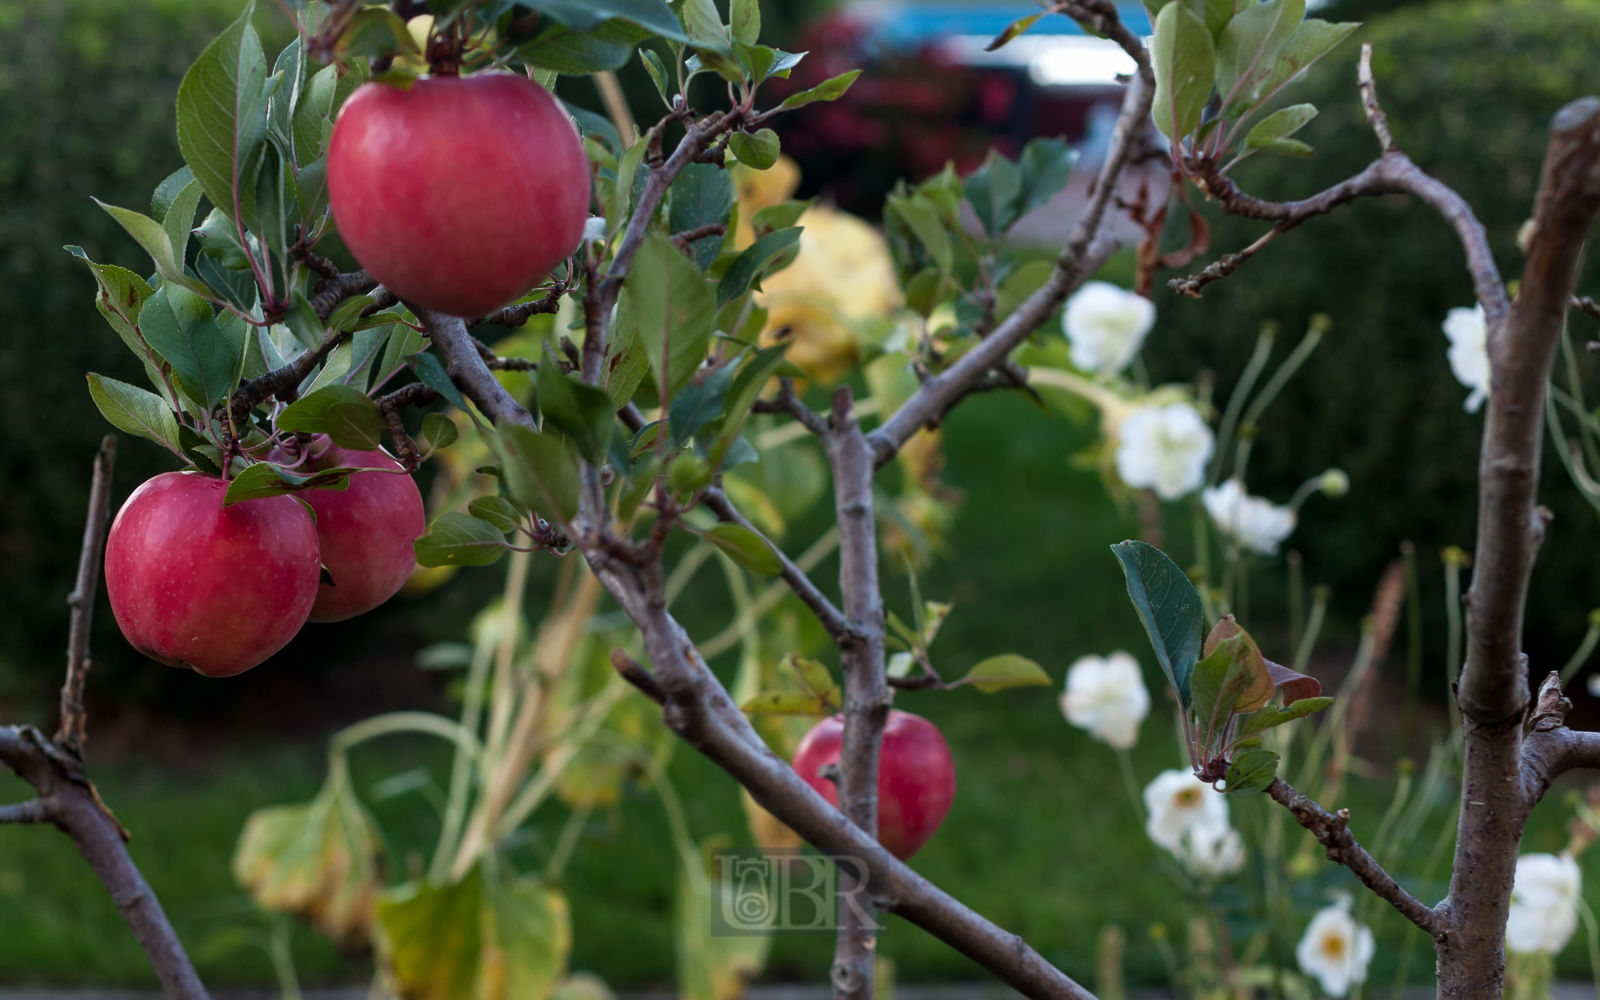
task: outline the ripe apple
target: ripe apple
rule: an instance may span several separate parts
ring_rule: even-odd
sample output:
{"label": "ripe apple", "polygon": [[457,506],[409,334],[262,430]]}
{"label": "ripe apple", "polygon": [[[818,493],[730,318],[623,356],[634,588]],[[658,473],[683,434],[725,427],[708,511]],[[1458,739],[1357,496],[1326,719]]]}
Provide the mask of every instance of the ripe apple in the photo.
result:
{"label": "ripe apple", "polygon": [[[934,835],[948,813],[957,787],[950,749],[939,730],[925,718],[898,710],[890,710],[884,732],[878,780],[878,839],[883,846],[901,860],[908,860]],[[792,763],[801,777],[833,805],[838,806],[838,791],[833,781],[817,776],[819,767],[839,762],[843,733],[843,716],[835,716],[822,720],[807,733],[798,746]]]}
{"label": "ripe apple", "polygon": [[225,483],[217,478],[190,471],[163,473],[137,487],[120,509],[108,534],[105,557],[106,584],[114,617],[127,640],[144,654],[171,666],[188,667],[208,677],[229,677],[254,667],[287,644],[305,622],[316,596],[319,577],[319,545],[311,516],[289,495],[246,501],[224,508]]}
{"label": "ripe apple", "polygon": [[488,72],[466,77],[420,78],[408,90],[377,82],[362,85],[342,107],[331,138],[326,169],[330,204],[339,231],[352,254],[373,277],[406,301],[456,316],[479,317],[522,296],[579,245],[590,200],[589,166],[572,120],[548,91],[529,79],[508,73]]}
{"label": "ripe apple", "polygon": [[[424,505],[416,484],[400,463],[383,451],[351,451],[337,446],[320,434],[309,443],[310,457],[293,471],[300,475],[337,467],[391,469],[396,472],[365,472],[353,474],[345,491],[307,490],[298,495],[314,509],[322,562],[333,582],[322,581],[308,620],[315,622],[339,622],[373,609],[393,596],[407,580],[415,564],[413,541],[426,533]],[[275,451],[268,459],[281,462],[286,457]]]}

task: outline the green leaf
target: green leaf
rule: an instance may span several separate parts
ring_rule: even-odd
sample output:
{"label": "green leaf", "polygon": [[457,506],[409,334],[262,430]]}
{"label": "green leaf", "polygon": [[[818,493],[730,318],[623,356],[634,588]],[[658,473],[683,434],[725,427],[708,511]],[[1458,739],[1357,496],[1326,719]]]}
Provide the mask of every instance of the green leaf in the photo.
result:
{"label": "green leaf", "polygon": [[1067,185],[1070,180],[1078,155],[1063,139],[1036,138],[1026,144],[1017,162],[1021,176],[1019,218],[1042,206]]}
{"label": "green leaf", "polygon": [[1237,702],[1249,686],[1249,677],[1245,669],[1245,643],[1240,637],[1234,637],[1219,645],[1215,651],[1199,660],[1194,667],[1191,676],[1191,696],[1190,707],[1197,721],[1198,730],[1202,735],[1223,729],[1234,714]]}
{"label": "green leaf", "polygon": [[163,445],[176,452],[180,452],[177,422],[170,408],[159,396],[134,386],[90,372],[86,375],[92,399],[103,416],[114,426],[127,433],[138,435]]}
{"label": "green leaf", "polygon": [[526,512],[515,503],[507,498],[496,495],[488,495],[476,498],[469,503],[468,508],[470,515],[487,522],[503,533],[509,533],[517,530]]}
{"label": "green leaf", "polygon": [[168,177],[158,187],[152,198],[151,215],[167,232],[175,263],[185,260],[188,240],[202,192],[189,167],[185,166]]}
{"label": "green leaf", "polygon": [[521,502],[552,520],[569,521],[577,511],[579,495],[578,467],[576,459],[560,439],[553,435],[540,433],[519,425],[506,424],[498,432],[506,458],[505,478],[512,495]]}
{"label": "green leaf", "polygon": [[1270,140],[1284,138],[1293,134],[1314,118],[1318,112],[1314,105],[1303,103],[1283,108],[1261,119],[1251,130],[1245,140],[1246,148],[1264,148],[1263,144]]}
{"label": "green leaf", "polygon": [[302,168],[319,159],[323,152],[323,136],[322,123],[332,115],[339,81],[337,65],[328,65],[308,79],[293,116],[293,138],[296,157]]}
{"label": "green leaf", "polygon": [[153,368],[160,363],[159,355],[155,354],[139,333],[137,323],[143,304],[154,293],[143,278],[131,271],[114,265],[102,265],[91,260],[80,246],[66,246],[67,251],[87,264],[97,283],[96,308],[124,343],[145,364],[154,386],[161,386],[158,372]]}
{"label": "green leaf", "polygon": [[706,426],[723,414],[727,395],[735,374],[735,365],[725,364],[707,375],[697,383],[690,383],[671,403],[667,414],[671,435],[668,449],[675,450]]}
{"label": "green leaf", "polygon": [[[728,222],[735,196],[732,181],[727,171],[712,164],[690,164],[683,169],[671,186],[668,218],[669,232],[676,234],[713,224]],[[702,271],[715,259],[722,243],[722,235],[701,238],[687,249]]]}
{"label": "green leaf", "polygon": [[1238,753],[1230,765],[1226,774],[1225,792],[1229,795],[1244,796],[1264,791],[1275,778],[1279,755],[1275,752],[1262,749],[1250,749]]}
{"label": "green leaf", "polygon": [[1015,20],[1008,25],[985,47],[985,51],[991,52],[997,50],[1015,38],[1025,33],[1049,11],[1042,11]]}
{"label": "green leaf", "polygon": [[670,109],[672,105],[671,94],[676,91],[674,85],[669,82],[667,71],[659,55],[652,49],[645,47],[640,47],[641,61],[664,104]]}
{"label": "green leaf", "polygon": [[723,523],[696,534],[714,545],[743,568],[762,575],[774,576],[782,573],[782,564],[777,554],[763,537],[750,529],[738,524]]}
{"label": "green leaf", "polygon": [[650,362],[640,338],[632,298],[625,292],[620,298],[611,331],[612,335],[608,344],[604,370],[606,392],[614,404],[619,408],[632,399],[639,386],[650,372]]}
{"label": "green leaf", "polygon": [[581,455],[592,464],[598,466],[604,463],[604,457],[615,423],[611,400],[603,390],[585,384],[578,378],[563,374],[558,365],[547,361],[539,366],[537,378],[539,408],[546,427],[553,427],[570,439]]}
{"label": "green leaf", "polygon": [[730,26],[734,40],[745,45],[754,45],[758,43],[761,26],[761,14],[759,0],[730,0]]}
{"label": "green leaf", "polygon": [[1151,642],[1158,661],[1184,707],[1190,706],[1190,677],[1202,647],[1204,631],[1203,608],[1199,593],[1175,563],[1160,550],[1141,541],[1124,541],[1111,547],[1123,569],[1130,598]]}
{"label": "green leaf", "polygon": [[[1190,6],[1192,13],[1205,23],[1214,41],[1219,39],[1235,14],[1236,0],[1185,0]],[[1257,0],[1249,0],[1249,2],[1236,4],[1240,9],[1253,4]]]}
{"label": "green leaf", "polygon": [[140,315],[140,329],[149,345],[172,366],[174,375],[187,394],[210,410],[231,392],[241,357],[232,341],[218,328],[210,305],[201,297],[178,285],[168,283],[147,298]]}
{"label": "green leaf", "polygon": [[170,281],[180,280],[183,272],[177,264],[172,242],[165,228],[153,218],[131,210],[107,204],[95,199],[96,203],[115,219],[151,257],[163,278]]}
{"label": "green leaf", "polygon": [[1269,76],[1263,81],[1259,89],[1263,100],[1269,98],[1301,72],[1326,54],[1361,26],[1359,23],[1331,23],[1315,18],[1308,18],[1299,24],[1282,48]]}
{"label": "green leaf", "polygon": [[[362,426],[382,426],[382,415],[376,404],[356,387],[335,382],[310,391],[284,409],[277,418],[278,430],[311,433],[330,433],[330,416],[340,423],[357,422]],[[352,411],[360,411],[367,416],[355,417]]]}
{"label": "green leaf", "polygon": [[[925,197],[918,195],[907,198],[891,194],[887,200],[888,209],[914,234],[929,256],[942,272],[949,273],[953,266],[953,251],[950,239],[934,203]],[[979,208],[979,216],[983,218],[983,210]],[[996,154],[991,154],[991,162],[996,158]],[[1003,162],[1010,166],[1009,161],[999,158]]]}
{"label": "green leaf", "polygon": [[722,424],[709,451],[709,462],[713,469],[719,469],[739,436],[744,423],[759,394],[784,361],[785,344],[779,344],[754,353],[740,370],[726,396]]}
{"label": "green leaf", "polygon": [[[999,238],[1020,216],[1023,176],[1017,165],[992,148],[982,167],[967,178],[964,185],[964,193],[990,238]],[[941,262],[941,270],[948,272],[951,266]],[[930,213],[935,212],[931,200],[928,204]],[[921,230],[916,233],[921,238]]]}
{"label": "green leaf", "polygon": [[1183,3],[1168,3],[1156,17],[1151,54],[1156,79],[1153,112],[1157,128],[1173,142],[1180,140],[1198,125],[1203,111],[1211,96],[1215,56],[1213,39],[1206,25],[1192,14]]}
{"label": "green leaf", "polygon": [[624,286],[637,324],[637,333],[659,387],[664,387],[663,400],[669,400],[686,384],[705,359],[716,311],[712,294],[699,272],[666,237],[648,234],[635,257]]}
{"label": "green leaf", "polygon": [[1282,49],[1303,21],[1305,14],[1305,0],[1267,0],[1261,4],[1241,10],[1229,22],[1216,46],[1215,59],[1217,88],[1223,97],[1224,117],[1230,117],[1243,109],[1255,106],[1263,96],[1262,84],[1272,77]]}
{"label": "green leaf", "polygon": [[742,251],[724,274],[717,287],[716,302],[718,310],[754,286],[759,289],[759,280],[775,268],[768,267],[785,255],[792,261],[794,255],[790,253],[798,244],[802,231],[798,226],[767,233]]}
{"label": "green leaf", "polygon": [[459,433],[456,423],[443,413],[433,412],[424,415],[421,428],[423,436],[432,452],[448,447],[458,439]]}
{"label": "green leaf", "polygon": [[762,128],[754,133],[736,132],[729,137],[728,148],[740,162],[758,170],[765,170],[776,164],[780,154],[780,141],[776,132],[768,128]]}
{"label": "green leaf", "polygon": [[517,52],[522,59],[535,65],[571,75],[587,75],[595,72],[616,70],[626,64],[634,51],[631,45],[609,41],[556,24],[543,31],[532,40],[519,46]]}
{"label": "green leaf", "polygon": [[565,973],[571,943],[570,912],[565,895],[532,877],[489,880],[484,883],[488,905],[484,913],[485,950],[480,961],[480,986],[488,988],[476,995],[497,1000],[550,997]]}
{"label": "green leaf", "polygon": [[685,453],[677,456],[669,468],[667,482],[668,489],[675,496],[684,497],[704,488],[710,483],[712,471],[707,462],[698,455],[690,453]]}
{"label": "green leaf", "polygon": [[683,32],[669,5],[663,0],[529,0],[525,5],[544,14],[577,31],[591,31],[613,20],[624,21],[648,32],[674,41],[685,42],[691,40]]}
{"label": "green leaf", "polygon": [[482,566],[494,563],[508,551],[503,534],[494,524],[474,516],[457,512],[445,512],[437,517],[432,524],[429,533],[415,540],[413,545],[418,565],[425,567],[452,565]]}
{"label": "green leaf", "polygon": [[728,40],[713,0],[682,0],[678,10],[678,16],[691,42],[696,48],[724,53],[728,51]]}
{"label": "green leaf", "polygon": [[418,353],[422,345],[422,334],[410,326],[400,323],[388,340],[380,366],[375,375],[375,381],[390,378],[401,368],[407,365],[409,357]]}
{"label": "green leaf", "polygon": [[353,347],[348,339],[336,345],[328,354],[316,376],[305,391],[308,395],[333,384],[342,384],[351,367],[353,359]]}
{"label": "green leaf", "polygon": [[264,89],[268,77],[265,58],[252,23],[254,3],[248,3],[238,19],[204,50],[180,82],[176,102],[177,136],[181,152],[211,203],[234,216],[249,220],[253,214],[254,188],[247,182],[255,169],[266,133],[266,101]]}
{"label": "green leaf", "polygon": [[324,430],[332,442],[339,447],[355,451],[372,451],[378,449],[384,425],[383,418],[371,401],[364,403],[335,403],[327,408],[323,418]]}
{"label": "green leaf", "polygon": [[1330,706],[1335,699],[1328,697],[1312,697],[1298,700],[1285,708],[1269,706],[1242,718],[1241,726],[1236,734],[1237,738],[1242,739],[1297,719],[1307,716]]}
{"label": "green leaf", "polygon": [[290,473],[270,462],[257,462],[231,478],[222,505],[227,506],[246,501],[296,493],[314,489],[329,489],[341,491],[348,487],[349,477],[354,470],[346,467],[323,470],[306,477]]}
{"label": "green leaf", "polygon": [[801,216],[815,203],[814,199],[784,201],[758,210],[752,218],[751,223],[755,238],[759,239],[773,232],[797,225]]}
{"label": "green leaf", "polygon": [[1290,138],[1271,138],[1258,141],[1250,147],[1257,151],[1305,159],[1313,158],[1315,154],[1314,148],[1301,140]]}
{"label": "green leaf", "polygon": [[457,1000],[474,996],[483,946],[481,915],[484,906],[482,877],[476,865],[460,882],[450,885],[412,882],[388,891],[376,904],[375,914],[391,953],[390,964],[397,994],[414,1000]]}
{"label": "green leaf", "polygon": [[791,95],[781,103],[778,110],[789,110],[818,102],[830,102],[842,98],[863,70],[855,69],[834,77],[810,89]]}
{"label": "green leaf", "polygon": [[459,409],[467,410],[466,402],[437,357],[429,352],[423,351],[406,357],[406,359],[416,377]]}
{"label": "green leaf", "polygon": [[1036,662],[1016,654],[1003,654],[985,659],[974,666],[958,683],[969,683],[984,693],[994,693],[1008,688],[1022,686],[1044,686],[1052,683],[1050,677]]}
{"label": "green leaf", "polygon": [[297,37],[278,54],[271,73],[280,80],[268,98],[267,126],[269,136],[276,140],[281,150],[296,164],[294,145],[293,119],[300,99],[305,89],[305,60],[303,54],[301,39]]}

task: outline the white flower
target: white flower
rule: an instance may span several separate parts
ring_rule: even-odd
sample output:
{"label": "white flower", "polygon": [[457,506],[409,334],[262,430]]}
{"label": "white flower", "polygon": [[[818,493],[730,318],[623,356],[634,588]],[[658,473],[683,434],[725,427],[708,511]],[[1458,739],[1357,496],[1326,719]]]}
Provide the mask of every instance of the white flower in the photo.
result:
{"label": "white flower", "polygon": [[1486,398],[1490,388],[1491,374],[1486,345],[1487,331],[1484,312],[1481,304],[1471,309],[1452,308],[1441,326],[1450,343],[1447,356],[1452,372],[1461,384],[1473,390],[1465,402],[1464,408],[1468,412],[1477,412]]}
{"label": "white flower", "polygon": [[1070,723],[1088,731],[1095,738],[1115,748],[1128,749],[1137,743],[1139,725],[1149,712],[1150,698],[1136,660],[1128,652],[1118,651],[1107,657],[1085,656],[1075,661],[1069,669],[1060,702],[1064,715]]}
{"label": "white flower", "polygon": [[1063,329],[1071,344],[1070,360],[1079,369],[1108,376],[1118,375],[1126,368],[1140,348],[1155,319],[1155,306],[1143,296],[1106,282],[1091,281],[1086,283],[1068,301],[1062,317]]}
{"label": "white flower", "polygon": [[1295,951],[1301,971],[1318,979],[1324,993],[1331,997],[1340,998],[1346,996],[1352,985],[1364,982],[1375,947],[1371,929],[1356,922],[1350,912],[1350,899],[1344,898],[1315,914]]}
{"label": "white flower", "polygon": [[585,221],[582,239],[587,242],[595,242],[604,240],[608,228],[606,218],[599,216],[590,216]]}
{"label": "white flower", "polygon": [[1280,544],[1296,527],[1297,515],[1290,507],[1276,505],[1265,499],[1247,494],[1243,485],[1238,479],[1230,479],[1219,485],[1202,491],[1202,502],[1218,528],[1245,548],[1261,554],[1275,554]]}
{"label": "white flower", "polygon": [[1243,867],[1244,853],[1240,834],[1229,826],[1229,810],[1225,795],[1198,779],[1189,770],[1166,770],[1144,788],[1143,796],[1147,811],[1146,832],[1153,842],[1169,851],[1194,873],[1210,878],[1218,878],[1235,873]]}
{"label": "white flower", "polygon": [[1552,955],[1559,954],[1575,932],[1578,920],[1578,902],[1581,891],[1581,873],[1576,861],[1568,854],[1556,855],[1536,853],[1522,855],[1517,862],[1506,935],[1508,948],[1514,952],[1529,953],[1543,951]]}
{"label": "white flower", "polygon": [[1137,489],[1152,488],[1162,500],[1174,500],[1197,489],[1204,480],[1204,470],[1214,450],[1214,436],[1195,407],[1187,402],[1175,401],[1164,404],[1148,404],[1135,409],[1124,418],[1117,429],[1118,443],[1115,454],[1115,469],[1124,483]]}
{"label": "white flower", "polygon": [[1239,831],[1228,826],[1214,827],[1201,825],[1190,829],[1185,836],[1181,850],[1176,852],[1180,860],[1195,873],[1208,878],[1217,879],[1235,874],[1243,868],[1245,860],[1243,844]]}

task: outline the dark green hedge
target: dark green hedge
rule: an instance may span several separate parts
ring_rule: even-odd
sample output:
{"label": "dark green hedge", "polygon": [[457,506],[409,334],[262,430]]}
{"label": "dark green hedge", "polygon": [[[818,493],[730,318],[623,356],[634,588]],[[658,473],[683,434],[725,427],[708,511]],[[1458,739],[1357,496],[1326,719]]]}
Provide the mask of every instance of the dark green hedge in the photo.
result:
{"label": "dark green hedge", "polygon": [[[1228,280],[1207,289],[1200,303],[1160,292],[1161,327],[1174,339],[1152,345],[1166,377],[1184,378],[1203,365],[1217,370],[1224,389],[1243,366],[1261,321],[1272,317],[1285,324],[1276,355],[1285,355],[1313,312],[1332,315],[1334,330],[1268,416],[1251,465],[1253,487],[1281,501],[1305,478],[1333,464],[1350,472],[1353,491],[1338,503],[1313,498],[1293,543],[1306,554],[1309,577],[1333,583],[1344,611],[1359,614],[1383,565],[1403,538],[1416,542],[1425,574],[1437,580],[1439,548],[1453,543],[1471,549],[1475,522],[1475,475],[1482,416],[1463,413],[1466,390],[1450,374],[1441,323],[1448,309],[1474,303],[1461,249],[1438,214],[1403,196],[1362,200],[1282,237]],[[1600,91],[1600,3],[1508,1],[1415,5],[1374,20],[1292,89],[1288,102],[1312,101],[1322,112],[1300,135],[1318,150],[1314,161],[1255,158],[1237,174],[1247,190],[1278,199],[1306,196],[1356,172],[1377,155],[1377,144],[1362,115],[1354,81],[1360,42],[1372,43],[1378,90],[1396,139],[1414,161],[1464,194],[1486,226],[1505,279],[1521,274],[1515,234],[1531,208],[1551,114],[1571,99]],[[1559,667],[1584,631],[1586,611],[1600,603],[1600,525],[1547,449],[1541,499],[1556,513],[1535,573],[1527,645],[1537,671]],[[1217,252],[1239,249],[1265,229],[1259,224],[1217,218],[1213,246]],[[1591,262],[1579,285],[1588,292],[1600,288],[1600,270]],[[1587,319],[1574,317],[1573,335],[1581,340],[1600,334]],[[1429,597],[1428,611],[1442,618],[1442,604]]]}

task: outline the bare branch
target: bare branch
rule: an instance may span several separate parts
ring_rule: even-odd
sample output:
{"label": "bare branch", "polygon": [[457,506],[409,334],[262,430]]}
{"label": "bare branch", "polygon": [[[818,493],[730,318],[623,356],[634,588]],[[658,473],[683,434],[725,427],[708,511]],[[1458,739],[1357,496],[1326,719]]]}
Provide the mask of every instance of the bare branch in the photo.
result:
{"label": "bare branch", "polygon": [[43,803],[40,799],[35,798],[24,802],[0,806],[0,824],[36,824],[48,822],[49,818]]}
{"label": "bare branch", "polygon": [[377,287],[379,283],[364,270],[345,274],[334,272],[336,276],[322,283],[323,289],[311,300],[311,304],[319,319],[325,320],[342,301],[353,296],[366,293]]}
{"label": "bare branch", "polygon": [[790,415],[814,434],[820,437],[828,433],[828,425],[825,420],[802,401],[794,391],[793,378],[781,375],[778,395],[772,400],[757,400],[752,407],[752,412]]}
{"label": "bare branch", "polygon": [[1392,905],[1398,912],[1439,942],[1444,942],[1446,934],[1435,912],[1402,888],[1353,837],[1348,828],[1349,810],[1342,809],[1332,815],[1317,803],[1280,779],[1275,779],[1266,791],[1277,802],[1289,810],[1300,825],[1312,833],[1323,846],[1328,859],[1346,867],[1374,893]]}
{"label": "bare branch", "polygon": [[[1370,45],[1364,45],[1358,76],[1364,108],[1378,138],[1383,154],[1358,174],[1309,198],[1287,202],[1269,202],[1244,193],[1214,160],[1194,158],[1184,164],[1197,188],[1217,199],[1227,214],[1276,223],[1273,230],[1238,255],[1229,267],[1220,261],[1193,277],[1168,282],[1174,290],[1197,297],[1202,287],[1229,274],[1272,237],[1361,197],[1407,192],[1435,209],[1452,225],[1464,250],[1478,300],[1483,304],[1487,322],[1494,329],[1510,306],[1483,227],[1465,200],[1451,188],[1429,175],[1395,147],[1377,99],[1370,68]],[[1223,273],[1210,274],[1215,267]]]}
{"label": "bare branch", "polygon": [[1574,295],[1570,301],[1571,307],[1579,310],[1594,320],[1600,320],[1600,305],[1595,302],[1593,298],[1587,296],[1581,297]]}
{"label": "bare branch", "polygon": [[1377,97],[1375,81],[1371,69],[1371,61],[1372,49],[1370,43],[1363,43],[1358,62],[1358,87],[1367,119],[1379,142],[1381,154],[1389,154],[1398,150],[1388,127],[1386,115],[1382,110]]}
{"label": "bare branch", "polygon": [[[780,576],[812,611],[837,644],[842,648],[862,642],[862,636],[852,623],[832,603],[810,579],[776,544],[764,539],[778,558],[782,567]],[[704,503],[721,521],[738,524],[760,536],[761,532],[739,511],[719,486],[705,491]]]}
{"label": "bare branch", "polygon": [[267,372],[241,385],[235,392],[229,404],[233,426],[243,426],[247,420],[251,409],[271,398],[276,397],[285,402],[292,402],[296,397],[298,388],[317,365],[321,363],[348,334],[337,331],[328,331],[322,344],[315,349],[306,351],[285,366]]}
{"label": "bare branch", "polygon": [[448,373],[464,394],[473,400],[484,413],[497,423],[511,422],[536,430],[532,416],[496,379],[474,346],[474,339],[468,332],[464,321],[460,318],[411,306],[412,311],[427,330],[433,343],[446,359]]}
{"label": "bare branch", "polygon": [[652,674],[631,656],[621,649],[613,649],[609,657],[618,674],[648,697],[659,705],[665,705],[666,699],[665,692]]}
{"label": "bare branch", "polygon": [[725,223],[712,223],[671,235],[669,239],[679,250],[684,250],[691,245],[703,239],[713,236],[721,236],[725,235],[727,228]]}
{"label": "bare branch", "polygon": [[567,261],[568,272],[566,277],[555,282],[547,293],[540,299],[508,306],[487,316],[469,321],[468,327],[473,328],[483,325],[497,325],[509,328],[521,327],[533,316],[541,314],[554,314],[559,311],[561,298],[576,285],[576,273],[573,267],[573,260],[569,257]]}
{"label": "bare branch", "polygon": [[1520,644],[1528,582],[1549,514],[1537,505],[1546,385],[1576,280],[1576,262],[1600,209],[1600,98],[1588,97],[1565,106],[1552,119],[1551,136],[1526,245],[1526,259],[1518,295],[1508,312],[1488,320],[1488,351],[1494,376],[1481,446],[1478,530],[1469,605],[1467,654],[1457,692],[1463,719],[1464,764],[1461,812],[1449,895],[1440,907],[1450,934],[1440,949],[1439,993],[1467,1000],[1498,998],[1504,977],[1504,937],[1517,851],[1531,805],[1526,786],[1522,738],[1527,692],[1526,663]]}
{"label": "bare branch", "polygon": [[89,649],[93,605],[97,588],[110,502],[110,490],[116,450],[116,437],[109,434],[104,436],[94,461],[89,502],[75,586],[67,600],[70,607],[69,643],[66,678],[60,692],[60,721],[55,740],[64,750],[81,759],[86,738],[86,716],[83,704],[84,690],[90,666]]}

